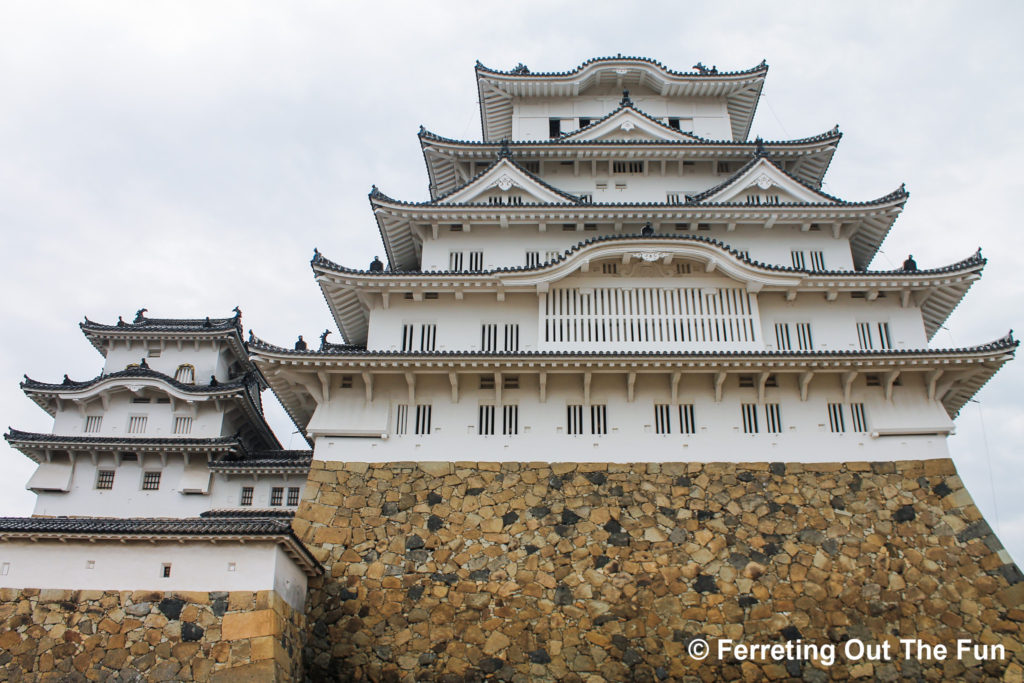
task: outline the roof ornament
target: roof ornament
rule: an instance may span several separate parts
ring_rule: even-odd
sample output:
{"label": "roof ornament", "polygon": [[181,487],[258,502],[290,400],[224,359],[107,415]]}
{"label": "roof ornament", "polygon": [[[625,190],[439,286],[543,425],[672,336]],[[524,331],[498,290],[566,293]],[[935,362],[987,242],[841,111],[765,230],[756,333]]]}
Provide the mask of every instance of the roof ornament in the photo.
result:
{"label": "roof ornament", "polygon": [[974,259],[978,260],[982,260],[982,251],[980,246],[975,253],[974,255]]}
{"label": "roof ornament", "polygon": [[209,386],[218,386],[219,382],[215,376],[211,375],[210,377]]}
{"label": "roof ornament", "polygon": [[499,159],[511,159],[511,152],[509,146],[509,141],[507,137],[502,138],[501,145],[498,156]]}
{"label": "roof ornament", "polygon": [[315,246],[314,251],[314,259],[312,260],[318,260],[321,258],[321,254],[318,249]]}
{"label": "roof ornament", "polygon": [[117,325],[118,327],[122,327],[127,325],[128,324],[124,321],[122,316],[119,316],[118,319]]}
{"label": "roof ornament", "polygon": [[630,93],[628,89],[624,89],[622,94],[622,98],[620,102],[620,106],[628,106],[632,107],[633,103],[630,97]]}
{"label": "roof ornament", "polygon": [[1005,344],[1010,344],[1014,343],[1013,330],[1011,329],[1006,336],[999,341]]}
{"label": "roof ornament", "polygon": [[140,362],[139,364],[139,368],[142,369],[149,369],[149,367],[147,361],[145,357],[143,357]]}
{"label": "roof ornament", "polygon": [[242,316],[242,312],[238,306],[237,305],[232,309],[235,314],[233,319],[237,321],[240,320]]}
{"label": "roof ornament", "polygon": [[531,73],[529,68],[520,61],[511,71],[511,73],[516,74],[527,74]]}
{"label": "roof ornament", "polygon": [[212,326],[211,321],[209,316],[206,316],[203,325],[204,328],[208,328]]}
{"label": "roof ornament", "polygon": [[378,256],[375,256],[373,261],[369,264],[369,272],[383,272],[384,268],[384,264],[379,258]]}
{"label": "roof ornament", "polygon": [[255,343],[255,337],[254,333],[252,329],[248,329],[248,344],[252,344]]}
{"label": "roof ornament", "polygon": [[763,139],[759,135],[755,141],[755,157],[765,156],[766,154],[764,143]]}
{"label": "roof ornament", "polygon": [[135,324],[139,324],[145,322],[144,315],[149,310],[146,308],[141,308],[135,313],[135,318],[133,322]]}
{"label": "roof ornament", "polygon": [[[69,377],[69,375],[65,373],[63,377],[62,385],[68,385],[73,384],[73,382]],[[27,375],[26,378],[27,380]]]}
{"label": "roof ornament", "polygon": [[654,229],[652,223],[649,221],[647,221],[642,228],[641,233],[644,236],[652,236],[654,233]]}
{"label": "roof ornament", "polygon": [[912,255],[908,255],[907,259],[903,263],[902,270],[908,272],[914,272],[918,271],[918,267]]}
{"label": "roof ornament", "polygon": [[303,339],[302,335],[299,335],[297,340],[294,345],[294,350],[298,351],[302,351],[307,350],[308,346],[306,342]]}
{"label": "roof ornament", "polygon": [[839,132],[839,125],[837,122],[833,128],[831,132],[834,134],[838,134]]}
{"label": "roof ornament", "polygon": [[328,346],[327,338],[331,333],[330,329],[325,329],[323,333],[320,336],[320,350],[322,351]]}
{"label": "roof ornament", "polygon": [[[718,70],[716,65],[709,68],[702,63],[703,62],[699,62],[692,67],[693,68],[703,75],[717,74]],[[763,64],[767,64],[764,61]]]}

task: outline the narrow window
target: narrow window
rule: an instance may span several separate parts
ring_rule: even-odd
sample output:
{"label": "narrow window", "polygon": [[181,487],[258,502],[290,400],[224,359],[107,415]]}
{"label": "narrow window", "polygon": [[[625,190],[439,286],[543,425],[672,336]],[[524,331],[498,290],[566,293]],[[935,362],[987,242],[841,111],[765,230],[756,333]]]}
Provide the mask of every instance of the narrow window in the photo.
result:
{"label": "narrow window", "polygon": [[479,388],[482,390],[492,390],[495,388],[494,379],[494,375],[486,374],[488,375],[481,375],[480,378]]}
{"label": "narrow window", "polygon": [[788,323],[775,323],[775,332],[777,349],[782,350],[792,350],[792,346],[790,332],[790,328]]}
{"label": "narrow window", "polygon": [[607,405],[591,405],[591,433],[597,435],[602,435],[607,434]]}
{"label": "narrow window", "polygon": [[877,324],[877,328],[879,341],[879,347],[882,349],[891,349],[892,345],[889,328],[889,324],[886,322],[881,322]]}
{"label": "narrow window", "polygon": [[503,412],[502,435],[518,435],[518,405],[507,405],[503,407]]}
{"label": "narrow window", "polygon": [[667,120],[667,125],[671,128],[677,130],[681,130],[680,123],[680,119],[677,117],[669,117]]}
{"label": "narrow window", "polygon": [[101,431],[102,420],[103,416],[87,416],[84,427],[84,433],[97,433]]}
{"label": "narrow window", "polygon": [[519,324],[507,324],[504,326],[505,342],[504,350],[507,352],[519,351]]}
{"label": "narrow window", "polygon": [[273,507],[281,506],[283,502],[284,491],[283,487],[272,487],[271,492],[270,502],[270,506],[275,506]]}
{"label": "narrow window", "polygon": [[150,358],[156,358],[160,357],[162,353],[162,349],[149,349],[147,355]]}
{"label": "narrow window", "polygon": [[415,435],[429,435],[431,432],[431,420],[432,406],[428,404],[418,404],[416,407],[416,414]]}
{"label": "narrow window", "polygon": [[852,431],[857,432],[868,432],[864,404],[862,403],[853,403],[850,405],[851,413],[851,421]]}
{"label": "narrow window", "polygon": [[811,270],[816,271],[822,271],[826,270],[823,251],[813,250],[810,252]]}
{"label": "narrow window", "polygon": [[567,418],[566,433],[570,435],[579,435],[583,433],[583,406],[579,404],[571,404],[567,406]]}
{"label": "narrow window", "polygon": [[780,406],[778,403],[767,403],[765,406],[766,432],[771,433],[782,433],[782,428]]}
{"label": "narrow window", "polygon": [[676,263],[676,274],[691,274],[692,271],[690,263]]}
{"label": "narrow window", "polygon": [[694,404],[679,404],[680,432],[683,434],[695,434],[695,423]]}
{"label": "narrow window", "polygon": [[351,389],[353,386],[353,375],[344,375],[341,377],[340,388],[343,389]]}
{"label": "narrow window", "polygon": [[164,563],[161,567],[161,578],[170,578],[171,574],[171,563]]}
{"label": "narrow window", "polygon": [[617,268],[618,264],[616,263],[606,263],[602,265],[602,270],[603,274],[617,274],[618,270]]}
{"label": "narrow window", "polygon": [[436,335],[436,324],[426,324],[421,325],[420,336],[420,351],[435,351]]}
{"label": "narrow window", "polygon": [[403,404],[399,404],[396,409],[395,428],[395,435],[403,435],[407,433],[408,411],[408,405]]}
{"label": "narrow window", "polygon": [[401,350],[404,352],[409,352],[413,350],[414,326],[410,324],[406,324],[402,326],[402,343]]}
{"label": "narrow window", "polygon": [[752,403],[745,403],[741,405],[743,428],[744,433],[753,434],[758,434],[758,428],[757,405]]}
{"label": "narrow window", "polygon": [[242,506],[251,506],[253,502],[254,487],[243,487],[241,491],[240,504]]}
{"label": "narrow window", "polygon": [[875,373],[870,373],[865,375],[865,382],[866,386],[871,387],[876,387],[881,386],[881,378],[879,374]]}
{"label": "narrow window", "polygon": [[672,204],[680,204],[681,192],[668,192],[667,195],[667,203]]}
{"label": "narrow window", "polygon": [[480,405],[478,409],[478,434],[484,436],[494,435],[494,421],[495,405]]}
{"label": "narrow window", "polygon": [[97,489],[105,489],[107,490],[112,489],[115,475],[115,470],[99,470],[97,475],[96,486]]}
{"label": "narrow window", "polygon": [[289,487],[288,491],[287,500],[287,506],[299,506],[300,494],[301,489],[298,487]]}
{"label": "narrow window", "polygon": [[460,251],[451,251],[450,253],[449,270],[458,272],[463,270],[463,253]]}
{"label": "narrow window", "polygon": [[556,118],[549,118],[549,138],[558,138],[561,134],[561,120]]}
{"label": "narrow window", "polygon": [[145,397],[134,397],[131,401],[132,404],[147,404],[151,403],[151,398]]}
{"label": "narrow window", "polygon": [[613,173],[620,174],[643,174],[645,161],[613,161]]}
{"label": "narrow window", "polygon": [[161,472],[157,471],[150,471],[148,472],[144,472],[142,486],[142,490],[158,490],[160,485],[161,476]]}
{"label": "narrow window", "polygon": [[589,117],[579,117],[579,128],[584,128],[590,125],[593,120]]}
{"label": "narrow window", "polygon": [[528,172],[536,174],[540,173],[540,161],[538,160],[522,161],[521,163]]}
{"label": "narrow window", "polygon": [[481,327],[481,350],[485,352],[493,352],[497,350],[497,324],[483,324]]}
{"label": "narrow window", "polygon": [[189,364],[183,364],[178,366],[175,375],[175,380],[183,384],[194,384],[195,378],[195,369],[193,365]]}
{"label": "narrow window", "polygon": [[503,389],[519,389],[519,375],[507,375],[502,377],[502,385]]}
{"label": "narrow window", "polygon": [[869,350],[874,348],[871,327],[871,323],[857,323],[857,330],[858,342],[861,349]]}
{"label": "narrow window", "polygon": [[188,416],[177,416],[174,418],[173,433],[180,435],[190,434],[192,425],[192,417]]}
{"label": "narrow window", "polygon": [[561,255],[559,251],[554,250],[550,250],[545,252],[545,258],[546,262],[551,262],[557,260]]}
{"label": "narrow window", "polygon": [[147,425],[147,416],[130,416],[128,426],[128,434],[140,434],[145,433]]}
{"label": "narrow window", "polygon": [[675,230],[680,231],[688,231],[690,228],[690,223],[675,223]]}
{"label": "narrow window", "polygon": [[592,203],[593,199],[592,193],[588,192],[582,192],[577,194],[580,199],[581,203],[588,203],[586,204]]}
{"label": "narrow window", "polygon": [[535,251],[526,251],[526,267],[536,267],[540,265],[540,261],[539,252]]}
{"label": "narrow window", "polygon": [[842,403],[827,403],[829,417],[830,429],[832,433],[841,433],[846,431],[845,421],[843,407]]}
{"label": "narrow window", "polygon": [[753,388],[755,385],[754,375],[739,375],[738,380],[738,386],[741,388]]}
{"label": "narrow window", "polygon": [[655,422],[655,432],[658,434],[671,434],[670,407],[668,404],[654,404]]}
{"label": "narrow window", "polygon": [[813,341],[810,323],[805,322],[803,323],[796,323],[797,340],[799,350],[813,350]]}
{"label": "narrow window", "polygon": [[718,162],[718,169],[719,173],[727,173],[731,172],[731,166],[729,162]]}
{"label": "narrow window", "polygon": [[469,253],[469,270],[474,272],[483,271],[483,255],[482,251],[474,251]]}
{"label": "narrow window", "polygon": [[803,252],[796,250],[792,250],[791,255],[792,263],[794,268],[801,270],[805,269],[805,256]]}

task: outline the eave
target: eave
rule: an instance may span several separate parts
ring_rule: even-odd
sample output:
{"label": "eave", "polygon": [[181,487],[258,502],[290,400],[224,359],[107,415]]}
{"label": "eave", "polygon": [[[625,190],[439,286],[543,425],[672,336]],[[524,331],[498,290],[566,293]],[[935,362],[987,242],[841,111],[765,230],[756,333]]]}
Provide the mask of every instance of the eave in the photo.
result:
{"label": "eave", "polygon": [[999,340],[975,347],[941,349],[820,351],[698,352],[530,352],[504,353],[454,352],[413,353],[381,351],[295,352],[256,340],[253,360],[264,369],[276,394],[293,410],[304,430],[319,402],[315,386],[332,381],[332,374],[378,375],[443,374],[448,375],[502,373],[657,373],[771,373],[822,374],[926,372],[930,397],[939,400],[952,418],[1015,352],[1018,342],[1009,335]]}
{"label": "eave", "polygon": [[[528,141],[509,141],[508,146],[514,159],[520,162],[533,161],[571,161],[578,164],[591,163],[596,161],[641,159],[669,164],[687,161],[726,161],[745,162],[755,151],[758,143],[721,140],[670,141],[576,141],[561,139]],[[449,192],[474,175],[472,171],[467,175],[460,172],[459,163],[486,165],[496,160],[502,148],[500,143],[457,140],[442,137],[420,128],[419,138],[428,172],[432,199]],[[836,128],[821,135],[789,141],[761,141],[765,154],[780,164],[785,165],[790,173],[813,186],[820,187],[825,173],[830,164],[842,134]]]}
{"label": "eave", "polygon": [[483,136],[488,142],[512,137],[513,98],[552,97],[575,97],[594,86],[607,85],[616,89],[645,87],[664,97],[718,97],[726,100],[734,140],[743,140],[747,137],[768,69],[765,62],[749,70],[733,72],[681,72],[669,70],[653,59],[617,56],[589,60],[572,71],[556,73],[517,73],[494,71],[477,62],[476,71]]}
{"label": "eave", "polygon": [[98,437],[91,435],[62,435],[34,433],[12,429],[3,437],[9,444],[36,462],[45,462],[54,451],[88,454],[92,457],[103,452],[143,452],[192,454],[197,453],[223,456],[233,454],[244,457],[245,449],[239,440],[233,437],[195,438],[180,437],[171,438]]}

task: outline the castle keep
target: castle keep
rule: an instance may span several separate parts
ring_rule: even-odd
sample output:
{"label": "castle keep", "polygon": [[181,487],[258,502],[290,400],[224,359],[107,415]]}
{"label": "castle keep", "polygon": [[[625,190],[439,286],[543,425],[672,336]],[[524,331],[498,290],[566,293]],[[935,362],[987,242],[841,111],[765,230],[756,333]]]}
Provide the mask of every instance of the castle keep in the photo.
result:
{"label": "castle keep", "polygon": [[[55,419],[52,435],[9,431],[7,440],[41,465],[28,485],[39,494],[34,517],[0,519],[1,663],[7,679],[80,677],[130,669],[152,679],[310,680],[825,680],[831,677],[1021,680],[1024,582],[957,477],[945,443],[960,409],[1016,351],[1011,335],[964,348],[934,348],[929,342],[985,268],[980,250],[935,267],[909,259],[897,270],[873,270],[871,263],[909,197],[903,185],[882,197],[855,202],[822,192],[822,180],[842,137],[837,129],[795,140],[748,139],[768,65],[727,73],[703,65],[679,72],[644,57],[595,58],[566,73],[476,68],[483,140],[455,140],[421,129],[418,135],[430,182],[428,201],[403,201],[374,188],[368,197],[387,255],[361,270],[315,250],[311,267],[342,339],[280,346],[242,332],[241,313],[225,319],[157,319],[140,310],[133,322],[81,325],[106,365],[93,381],[23,382],[26,393]],[[881,661],[717,657],[715,643],[890,643],[897,656]],[[259,392],[271,387],[312,450],[284,451],[263,419]],[[987,646],[961,658],[903,657],[900,640]],[[699,638],[713,647],[707,659],[693,656]]]}

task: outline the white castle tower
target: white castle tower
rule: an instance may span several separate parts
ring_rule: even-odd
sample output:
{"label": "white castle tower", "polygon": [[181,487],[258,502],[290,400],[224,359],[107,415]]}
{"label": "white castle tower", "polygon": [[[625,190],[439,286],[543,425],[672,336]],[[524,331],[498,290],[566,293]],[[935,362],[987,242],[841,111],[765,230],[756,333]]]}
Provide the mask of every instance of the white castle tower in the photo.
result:
{"label": "white castle tower", "polygon": [[848,201],[822,193],[820,184],[841,137],[837,129],[795,141],[746,141],[768,66],[728,74],[702,67],[681,74],[645,58],[598,58],[566,73],[499,72],[476,66],[484,141],[451,140],[421,129],[419,136],[430,179],[430,201],[394,200],[375,188],[369,196],[389,261],[360,271],[316,253],[311,265],[346,344],[296,351],[253,341],[254,359],[296,423],[313,440],[315,457],[324,460],[533,460],[628,461],[899,460],[943,457],[956,413],[1012,354],[1016,344],[1010,337],[966,349],[931,349],[928,343],[986,265],[979,252],[948,266],[918,269],[910,258],[901,271],[873,271],[868,267],[908,197],[903,187],[872,201]]}

